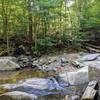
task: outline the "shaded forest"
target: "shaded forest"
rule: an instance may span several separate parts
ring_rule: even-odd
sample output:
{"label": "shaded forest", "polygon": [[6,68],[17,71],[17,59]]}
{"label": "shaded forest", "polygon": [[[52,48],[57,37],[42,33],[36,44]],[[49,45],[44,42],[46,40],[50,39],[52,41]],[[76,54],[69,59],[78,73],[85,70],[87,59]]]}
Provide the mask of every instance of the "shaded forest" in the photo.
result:
{"label": "shaded forest", "polygon": [[37,54],[41,54],[51,50],[54,48],[61,48],[65,47],[67,48],[71,48],[74,50],[80,50],[84,42],[88,43],[88,42],[96,45],[100,45],[100,1],[98,0],[0,0],[0,51],[0,55],[6,54],[10,55],[13,53],[14,49],[20,47],[18,46],[23,46],[25,50],[29,53]]}

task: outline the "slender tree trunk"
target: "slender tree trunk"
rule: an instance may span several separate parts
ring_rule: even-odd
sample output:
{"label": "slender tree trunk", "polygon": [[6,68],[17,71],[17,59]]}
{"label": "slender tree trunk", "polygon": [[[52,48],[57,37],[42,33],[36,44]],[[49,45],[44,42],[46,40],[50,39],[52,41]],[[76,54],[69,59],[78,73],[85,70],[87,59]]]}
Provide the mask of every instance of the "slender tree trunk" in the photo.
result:
{"label": "slender tree trunk", "polygon": [[69,0],[66,0],[67,9],[68,13],[68,23],[69,21],[68,26],[68,32],[71,36],[72,34],[71,28],[73,28],[72,23],[70,11],[70,7],[68,6]]}
{"label": "slender tree trunk", "polygon": [[7,11],[8,7],[7,9],[8,6],[5,6],[5,4],[3,0],[2,3],[2,13],[3,25],[3,34],[6,34],[6,38],[7,46],[7,50],[8,56],[10,51],[9,44],[9,40],[8,27],[8,20]]}
{"label": "slender tree trunk", "polygon": [[64,29],[66,33],[67,31],[67,6],[66,8],[67,4],[66,6],[66,0],[65,1],[65,28]]}
{"label": "slender tree trunk", "polygon": [[78,30],[80,27],[80,13],[81,9],[82,8],[78,7],[82,5],[79,5],[79,1],[77,0],[75,0],[76,8],[76,13],[78,21]]}
{"label": "slender tree trunk", "polygon": [[29,26],[28,25],[29,29],[28,27],[29,31],[29,34],[28,32],[29,37],[29,41],[30,45],[29,48],[31,51],[33,40],[33,26],[32,13],[32,0],[28,0],[28,14]]}

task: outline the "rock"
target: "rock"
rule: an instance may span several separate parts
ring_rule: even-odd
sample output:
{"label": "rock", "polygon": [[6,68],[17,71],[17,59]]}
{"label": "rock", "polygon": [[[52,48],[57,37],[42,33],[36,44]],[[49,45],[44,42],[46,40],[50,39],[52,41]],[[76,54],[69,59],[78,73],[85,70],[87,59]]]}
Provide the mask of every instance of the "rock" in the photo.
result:
{"label": "rock", "polygon": [[100,61],[100,56],[98,56],[97,59],[97,61]]}
{"label": "rock", "polygon": [[19,64],[22,68],[27,67],[32,67],[33,66],[33,62],[31,57],[30,56],[20,55],[18,58],[18,62]]}
{"label": "rock", "polygon": [[37,96],[33,94],[29,94],[24,92],[14,91],[12,92],[10,92],[0,95],[0,100],[36,100],[37,98]]}
{"label": "rock", "polygon": [[41,58],[41,60],[40,58],[38,62],[40,66],[42,66],[47,63],[47,59],[43,58]]}
{"label": "rock", "polygon": [[75,67],[80,68],[84,67],[84,64],[76,60],[77,61],[71,61],[71,64]]}
{"label": "rock", "polygon": [[88,76],[88,67],[87,66],[80,69],[75,72],[69,72],[67,73],[67,77],[66,77],[71,85],[78,85],[83,84],[89,81]]}
{"label": "rock", "polygon": [[57,68],[50,66],[43,66],[45,67],[45,71],[50,72],[56,72],[57,70]]}
{"label": "rock", "polygon": [[64,99],[62,100],[70,100],[69,95],[66,95]]}
{"label": "rock", "polygon": [[80,100],[80,97],[77,95],[71,95],[73,96],[69,95],[66,95],[64,99],[65,100]]}
{"label": "rock", "polygon": [[59,75],[60,79],[66,82],[68,82],[67,73],[59,73]]}
{"label": "rock", "polygon": [[17,58],[15,57],[7,56],[3,56],[5,57],[0,57],[0,59],[5,59],[3,60],[7,59],[12,61],[17,62]]}
{"label": "rock", "polygon": [[48,60],[47,64],[50,64],[56,61],[57,61],[57,57],[49,57]]}
{"label": "rock", "polygon": [[75,96],[71,96],[71,100],[80,100],[80,97],[77,95],[73,95]]}
{"label": "rock", "polygon": [[62,59],[61,57],[61,63],[68,63],[68,60],[67,59],[63,57]]}
{"label": "rock", "polygon": [[63,57],[62,59],[61,57],[61,65],[62,67],[67,66],[65,65],[69,62],[68,61],[67,59]]}
{"label": "rock", "polygon": [[7,71],[19,69],[20,67],[18,64],[8,59],[0,59],[0,71]]}
{"label": "rock", "polygon": [[32,65],[35,66],[39,66],[39,62],[40,61],[36,60],[34,61],[33,61]]}
{"label": "rock", "polygon": [[90,64],[89,69],[89,79],[92,80],[97,80],[95,81],[99,82],[100,85],[100,61]]}
{"label": "rock", "polygon": [[81,58],[79,58],[79,61],[92,61],[97,59],[98,57],[99,55],[100,57],[100,54],[98,53],[94,54],[87,54]]}
{"label": "rock", "polygon": [[18,58],[18,61],[27,62],[29,61],[28,57],[24,55],[20,55]]}

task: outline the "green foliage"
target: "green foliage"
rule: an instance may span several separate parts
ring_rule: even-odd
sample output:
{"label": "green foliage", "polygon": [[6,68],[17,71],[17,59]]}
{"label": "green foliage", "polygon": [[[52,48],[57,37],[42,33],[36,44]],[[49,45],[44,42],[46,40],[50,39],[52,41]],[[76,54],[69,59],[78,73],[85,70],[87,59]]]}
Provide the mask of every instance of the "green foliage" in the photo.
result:
{"label": "green foliage", "polygon": [[37,41],[36,47],[33,46],[32,49],[33,53],[38,54],[39,53],[43,53],[47,51],[47,49],[48,49],[54,45],[54,39],[50,37],[41,37],[43,38],[38,38]]}
{"label": "green foliage", "polygon": [[30,42],[33,51],[38,52],[44,52],[51,47],[61,40],[61,42],[67,44],[70,42],[72,42],[72,46],[77,47],[77,45],[81,45],[81,40],[85,39],[85,38],[87,34],[83,32],[81,32],[79,31],[85,28],[89,29],[88,28],[100,26],[100,0],[14,0],[0,0],[0,38],[4,37],[6,42],[7,40],[7,47],[9,47],[9,41],[11,37],[21,38],[26,37],[27,37],[28,42]]}
{"label": "green foliage", "polygon": [[92,2],[88,5],[89,6],[85,8],[85,12],[82,12],[81,24],[82,28],[85,28],[99,26],[100,24],[100,0],[94,0],[94,2]]}

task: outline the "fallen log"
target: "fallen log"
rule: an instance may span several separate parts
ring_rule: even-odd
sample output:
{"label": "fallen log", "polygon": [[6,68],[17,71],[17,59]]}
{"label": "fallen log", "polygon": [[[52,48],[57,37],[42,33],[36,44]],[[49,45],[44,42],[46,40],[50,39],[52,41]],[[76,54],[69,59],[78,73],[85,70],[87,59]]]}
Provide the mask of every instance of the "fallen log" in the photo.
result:
{"label": "fallen log", "polygon": [[93,81],[89,82],[89,83],[81,99],[82,100],[99,100],[99,86],[97,81]]}
{"label": "fallen log", "polygon": [[100,50],[98,49],[94,49],[96,48],[86,46],[85,48],[90,51],[97,52],[95,53],[100,53]]}
{"label": "fallen log", "polygon": [[98,44],[98,46],[86,43],[83,44],[86,45],[86,46],[94,48],[100,50],[100,46]]}
{"label": "fallen log", "polygon": [[91,45],[93,44],[84,43],[83,44],[82,48],[83,48],[91,52],[92,51],[93,52],[100,53],[100,47],[99,46]]}

